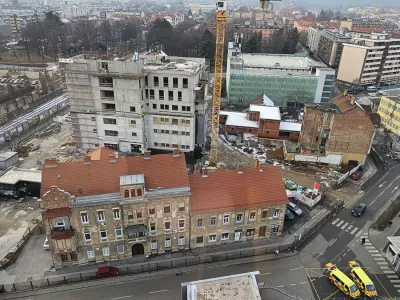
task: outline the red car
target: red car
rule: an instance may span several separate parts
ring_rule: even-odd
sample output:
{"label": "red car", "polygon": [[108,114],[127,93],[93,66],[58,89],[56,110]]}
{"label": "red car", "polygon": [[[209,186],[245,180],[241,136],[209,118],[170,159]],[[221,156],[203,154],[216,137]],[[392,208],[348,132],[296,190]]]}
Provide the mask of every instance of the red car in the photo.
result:
{"label": "red car", "polygon": [[359,180],[362,174],[360,171],[355,171],[357,172],[354,172],[351,176],[352,179],[355,180]]}
{"label": "red car", "polygon": [[119,274],[119,268],[117,267],[107,266],[103,266],[105,267],[100,267],[96,273],[96,277],[99,278],[111,277],[118,276]]}

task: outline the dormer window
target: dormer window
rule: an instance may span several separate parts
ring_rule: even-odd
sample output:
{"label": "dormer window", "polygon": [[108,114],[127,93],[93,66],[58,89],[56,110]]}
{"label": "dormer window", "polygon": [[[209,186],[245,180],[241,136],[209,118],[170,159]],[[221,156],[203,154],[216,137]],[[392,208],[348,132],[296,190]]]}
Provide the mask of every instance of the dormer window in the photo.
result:
{"label": "dormer window", "polygon": [[140,197],[142,196],[142,191],[143,190],[139,189],[137,191],[137,196]]}
{"label": "dormer window", "polygon": [[130,197],[129,192],[129,190],[125,190],[124,192],[124,196],[125,198],[129,198]]}
{"label": "dormer window", "polygon": [[136,193],[135,189],[132,189],[131,191],[131,195],[132,199],[134,197],[136,197]]}

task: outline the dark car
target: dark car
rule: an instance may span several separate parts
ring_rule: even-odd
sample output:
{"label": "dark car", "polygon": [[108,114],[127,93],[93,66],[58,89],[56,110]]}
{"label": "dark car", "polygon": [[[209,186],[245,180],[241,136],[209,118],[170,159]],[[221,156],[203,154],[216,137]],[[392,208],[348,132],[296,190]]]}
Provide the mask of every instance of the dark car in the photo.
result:
{"label": "dark car", "polygon": [[286,208],[285,214],[285,218],[286,220],[290,220],[290,221],[294,219],[294,215],[290,210]]}
{"label": "dark car", "polygon": [[366,210],[367,207],[366,204],[362,203],[357,204],[355,207],[354,207],[352,211],[352,215],[360,217]]}
{"label": "dark car", "polygon": [[360,171],[355,171],[357,172],[354,172],[351,176],[352,179],[355,180],[359,180],[362,174]]}
{"label": "dark car", "polygon": [[96,277],[98,278],[102,278],[109,277],[118,276],[119,274],[119,268],[117,267],[107,266],[103,266],[105,267],[100,267],[96,273]]}

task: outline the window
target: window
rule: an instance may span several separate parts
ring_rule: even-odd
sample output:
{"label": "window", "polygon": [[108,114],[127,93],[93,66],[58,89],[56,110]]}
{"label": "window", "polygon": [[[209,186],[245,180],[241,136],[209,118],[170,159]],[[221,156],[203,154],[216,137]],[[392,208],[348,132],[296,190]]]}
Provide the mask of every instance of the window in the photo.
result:
{"label": "window", "polygon": [[198,219],[197,222],[197,227],[203,227],[203,219]]}
{"label": "window", "polygon": [[135,137],[137,136],[137,133],[136,132],[132,132],[132,136]]}
{"label": "window", "polygon": [[173,88],[178,88],[178,78],[173,78]]}
{"label": "window", "polygon": [[278,232],[279,228],[279,225],[270,225],[270,232]]}
{"label": "window", "polygon": [[251,222],[255,221],[256,216],[256,212],[251,212],[249,216],[249,221]]}
{"label": "window", "polygon": [[163,77],[163,85],[164,87],[168,87],[168,77]]}
{"label": "window", "polygon": [[200,237],[196,237],[196,244],[200,244],[203,243],[203,236],[198,236]]}
{"label": "window", "polygon": [[173,136],[174,135],[178,135],[178,131],[172,131]]}
{"label": "window", "polygon": [[191,108],[190,110],[190,106],[182,106],[182,111],[190,112]]}
{"label": "window", "polygon": [[151,250],[157,250],[157,242],[158,241],[155,240],[151,241]]}
{"label": "window", "polygon": [[136,125],[136,120],[130,120],[130,125]]}
{"label": "window", "polygon": [[182,101],[182,92],[180,91],[178,91],[178,101]]}
{"label": "window", "polygon": [[106,124],[111,124],[116,125],[116,119],[110,118],[103,118],[103,123]]}
{"label": "window", "polygon": [[154,85],[156,87],[160,86],[159,85],[159,78],[156,76],[153,77]]}
{"label": "window", "polygon": [[118,136],[118,131],[109,130],[105,130],[105,136]]}
{"label": "window", "polygon": [[92,122],[93,121],[96,121],[96,118],[95,117],[91,117]]}
{"label": "window", "polygon": [[188,78],[183,78],[183,88],[188,88]]}
{"label": "window", "polygon": [[89,232],[85,232],[84,234],[85,242],[91,242],[91,233]]}
{"label": "window", "polygon": [[124,193],[124,198],[130,198],[129,190],[125,190]]}
{"label": "window", "polygon": [[133,211],[132,210],[128,210],[127,213],[128,220],[132,220],[133,218]]}
{"label": "window", "polygon": [[136,108],[132,106],[130,108],[130,112],[136,112]]}
{"label": "window", "polygon": [[99,210],[98,212],[97,210],[97,218],[99,222],[102,221],[106,220],[105,219],[104,215],[104,211],[103,210]]}
{"label": "window", "polygon": [[89,222],[88,218],[88,214],[85,212],[81,212],[81,218],[82,224],[88,224]]}
{"label": "window", "polygon": [[161,104],[160,107],[161,110],[169,110],[169,105],[167,105]]}
{"label": "window", "polygon": [[165,238],[165,248],[170,248],[171,246],[171,239],[169,238]]}
{"label": "window", "polygon": [[156,123],[157,123],[158,119],[157,121],[157,117],[153,117],[153,124]]}
{"label": "window", "polygon": [[190,136],[190,132],[185,132],[186,137],[187,136]]}
{"label": "window", "polygon": [[224,215],[223,218],[223,224],[229,224],[229,215]]}
{"label": "window", "polygon": [[159,130],[155,129],[152,131],[157,134],[159,132],[157,131]]}
{"label": "window", "polygon": [[123,236],[122,232],[122,228],[120,227],[118,227],[115,229],[116,237],[122,237]]}
{"label": "window", "polygon": [[172,105],[172,110],[174,111],[178,111],[178,105]]}
{"label": "window", "polygon": [[104,102],[102,106],[103,110],[111,110],[115,111],[116,107],[115,109],[115,104],[105,103]]}
{"label": "window", "polygon": [[161,90],[159,92],[159,100],[164,100],[164,92],[165,91]]}
{"label": "window", "polygon": [[138,219],[143,217],[142,209],[138,209],[136,213],[137,215],[137,217]]}
{"label": "window", "polygon": [[97,133],[97,129],[93,129],[93,133]]}
{"label": "window", "polygon": [[178,148],[178,144],[172,144],[172,147],[176,149]]}
{"label": "window", "polygon": [[213,226],[217,225],[216,224],[216,222],[217,218],[215,217],[211,217],[210,221],[210,225]]}
{"label": "window", "polygon": [[170,221],[166,221],[165,220],[164,225],[165,230],[170,230],[171,229],[171,225]]}
{"label": "window", "polygon": [[107,231],[103,230],[100,231],[100,236],[101,240],[106,240],[107,238]]}
{"label": "window", "polygon": [[146,89],[145,92],[145,98],[148,99],[149,98],[148,95],[148,91],[150,90]]}
{"label": "window", "polygon": [[169,91],[168,94],[168,100],[173,100],[173,91]]}
{"label": "window", "polygon": [[95,254],[94,250],[89,250],[88,249],[87,254],[88,259],[91,259],[95,257]]}
{"label": "window", "polygon": [[109,248],[110,247],[104,247],[103,249],[102,247],[103,256],[109,256],[110,255]]}
{"label": "window", "polygon": [[157,223],[154,222],[150,223],[150,232],[156,232],[156,224]]}
{"label": "window", "polygon": [[217,239],[215,233],[214,235],[210,235],[209,238],[209,242],[216,242]]}
{"label": "window", "polygon": [[253,236],[255,232],[255,229],[247,229],[246,234],[246,236]]}
{"label": "window", "polygon": [[124,245],[117,245],[117,252],[119,255],[124,254]]}
{"label": "window", "polygon": [[131,189],[131,197],[136,197],[136,193],[135,189]]}
{"label": "window", "polygon": [[[172,125],[178,125],[178,119],[174,119],[173,117],[172,121]],[[174,109],[174,104],[172,107],[173,111]]]}
{"label": "window", "polygon": [[150,94],[150,99],[154,99],[154,90],[152,89],[149,90]]}
{"label": "window", "polygon": [[120,218],[120,211],[117,207],[117,209],[113,209],[113,216],[115,220],[119,220]]}
{"label": "window", "polygon": [[239,213],[241,214],[237,214],[236,217],[236,223],[242,223],[243,221],[243,214]]}
{"label": "window", "polygon": [[164,214],[169,214],[171,212],[170,207],[171,206],[164,206]]}
{"label": "window", "polygon": [[260,218],[264,219],[267,218],[268,212],[268,210],[263,210],[262,213],[262,217]]}
{"label": "window", "polygon": [[154,104],[152,105],[153,109],[157,109],[157,104]]}
{"label": "window", "polygon": [[155,213],[155,208],[154,207],[150,207],[149,209],[149,213],[150,215],[154,215]]}
{"label": "window", "polygon": [[182,124],[190,124],[190,120],[182,120]]}
{"label": "window", "polygon": [[185,226],[185,220],[179,220],[179,228],[184,228]]}
{"label": "window", "polygon": [[148,86],[148,76],[146,76],[145,79],[145,86]]}
{"label": "window", "polygon": [[70,253],[71,261],[77,261],[77,257],[76,253]]}
{"label": "window", "polygon": [[185,203],[179,203],[179,211],[181,212],[185,212]]}
{"label": "window", "polygon": [[229,238],[229,233],[222,233],[221,238],[221,240],[228,240]]}
{"label": "window", "polygon": [[178,242],[178,246],[184,246],[185,244],[185,238],[181,236],[180,238],[179,236]]}
{"label": "window", "polygon": [[273,218],[279,218],[280,214],[280,209],[275,209],[274,211]]}

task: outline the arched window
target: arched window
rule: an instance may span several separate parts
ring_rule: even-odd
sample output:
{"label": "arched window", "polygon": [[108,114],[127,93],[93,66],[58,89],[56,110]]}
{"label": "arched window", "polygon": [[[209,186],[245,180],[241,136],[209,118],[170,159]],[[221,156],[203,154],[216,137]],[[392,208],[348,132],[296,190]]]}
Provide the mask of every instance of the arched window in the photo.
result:
{"label": "arched window", "polygon": [[140,189],[137,190],[137,195],[138,197],[142,196],[142,190]]}
{"label": "arched window", "polygon": [[129,198],[129,190],[125,190],[124,192],[124,196],[125,198]]}
{"label": "arched window", "polygon": [[132,189],[131,192],[131,197],[136,197],[136,193],[135,189]]}

